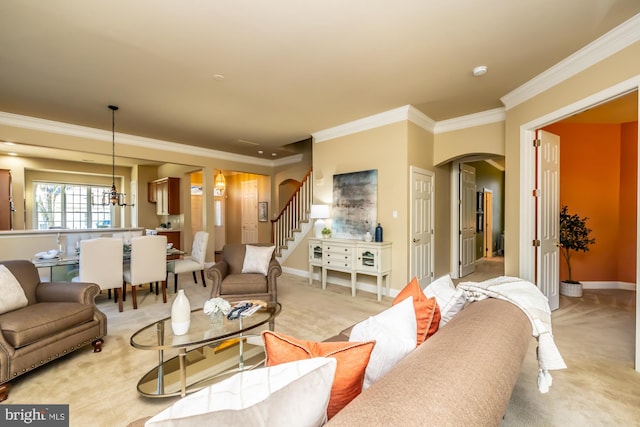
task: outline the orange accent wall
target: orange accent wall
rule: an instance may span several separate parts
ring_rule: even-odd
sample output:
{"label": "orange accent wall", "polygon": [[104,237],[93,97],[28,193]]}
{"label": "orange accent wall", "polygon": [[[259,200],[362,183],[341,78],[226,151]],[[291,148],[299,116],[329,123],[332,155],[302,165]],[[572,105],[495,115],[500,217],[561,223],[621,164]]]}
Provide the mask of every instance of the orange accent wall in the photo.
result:
{"label": "orange accent wall", "polygon": [[[573,279],[584,281],[618,281],[635,283],[636,235],[636,214],[637,136],[637,122],[627,124],[596,124],[556,123],[544,129],[560,136],[560,205],[568,205],[569,212],[588,217],[587,225],[591,230],[596,242],[587,253],[577,253],[572,258]],[[560,257],[560,279],[567,279],[566,262]]]}

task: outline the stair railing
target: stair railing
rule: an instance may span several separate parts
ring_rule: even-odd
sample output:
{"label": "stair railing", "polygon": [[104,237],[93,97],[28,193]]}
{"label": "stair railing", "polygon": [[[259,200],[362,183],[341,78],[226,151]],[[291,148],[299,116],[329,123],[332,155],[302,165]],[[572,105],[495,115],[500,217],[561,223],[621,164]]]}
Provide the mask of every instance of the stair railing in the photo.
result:
{"label": "stair railing", "polygon": [[312,179],[313,173],[310,169],[301,181],[298,187],[276,218],[272,220],[272,242],[275,246],[275,253],[280,255],[282,250],[287,248],[287,242],[294,240],[294,232],[301,230],[301,223],[309,221],[309,216],[312,200]]}

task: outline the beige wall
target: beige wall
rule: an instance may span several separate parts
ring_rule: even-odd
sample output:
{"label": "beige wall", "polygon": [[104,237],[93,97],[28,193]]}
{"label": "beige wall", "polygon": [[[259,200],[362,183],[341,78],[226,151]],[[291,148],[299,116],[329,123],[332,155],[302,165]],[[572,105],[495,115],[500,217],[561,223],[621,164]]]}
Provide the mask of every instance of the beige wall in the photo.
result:
{"label": "beige wall", "polygon": [[[408,150],[408,129],[407,122],[400,122],[314,144],[313,149],[313,169],[316,176],[320,173],[323,178],[314,182],[314,203],[332,204],[332,175],[374,169],[378,169],[377,221],[381,223],[384,230],[384,241],[392,241],[392,264],[391,287],[397,290],[404,286],[407,280],[407,269],[408,189],[408,170],[407,166]],[[307,256],[294,257],[301,265],[286,265],[303,270],[308,270]],[[308,252],[308,246],[305,241],[298,246],[298,250]],[[370,278],[365,276],[359,277],[357,281],[367,283]],[[398,219],[392,218],[392,211],[398,211]]]}
{"label": "beige wall", "polygon": [[483,154],[504,156],[505,152],[504,144],[505,132],[505,123],[501,121],[497,122],[443,133],[438,133],[435,137],[435,143],[433,159],[433,164],[439,165],[473,154]]}

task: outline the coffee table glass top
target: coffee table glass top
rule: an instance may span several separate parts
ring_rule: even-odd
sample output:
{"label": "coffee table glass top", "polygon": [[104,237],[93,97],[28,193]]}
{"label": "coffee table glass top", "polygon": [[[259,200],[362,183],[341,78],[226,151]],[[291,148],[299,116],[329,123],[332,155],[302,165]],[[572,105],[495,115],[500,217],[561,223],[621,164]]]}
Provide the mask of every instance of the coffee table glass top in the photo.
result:
{"label": "coffee table glass top", "polygon": [[258,310],[250,316],[244,317],[240,320],[229,320],[224,316],[221,324],[217,325],[212,324],[208,315],[204,314],[201,308],[192,311],[190,325],[187,334],[178,336],[174,335],[172,331],[170,317],[165,318],[151,324],[134,333],[130,340],[132,346],[139,349],[158,350],[187,347],[206,344],[234,337],[272,321],[280,312],[281,306],[278,302],[275,306]]}

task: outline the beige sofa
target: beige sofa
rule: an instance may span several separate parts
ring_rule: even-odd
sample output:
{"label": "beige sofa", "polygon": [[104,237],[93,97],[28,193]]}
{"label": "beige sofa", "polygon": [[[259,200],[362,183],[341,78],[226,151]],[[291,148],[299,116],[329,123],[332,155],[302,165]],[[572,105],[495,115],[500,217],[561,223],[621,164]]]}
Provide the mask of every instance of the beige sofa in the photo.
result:
{"label": "beige sofa", "polygon": [[[482,301],[471,303],[435,334],[405,357],[381,379],[365,390],[331,419],[327,425],[337,427],[363,425],[390,426],[500,426],[532,336],[531,324],[525,314],[513,304],[499,299],[487,299]],[[330,340],[348,340],[346,332]]]}
{"label": "beige sofa", "polygon": [[100,291],[100,287],[94,283],[67,282],[61,283],[41,283],[37,269],[31,262],[23,260],[1,261],[18,281],[28,301],[27,306],[0,314],[0,401],[7,399],[10,381],[21,375],[86,345],[93,344],[96,352],[101,350],[102,338],[107,334],[107,318],[95,305],[95,297]]}
{"label": "beige sofa", "polygon": [[[491,298],[478,302],[471,303],[429,339],[407,355],[380,379],[360,394],[325,424],[332,427],[375,426],[475,426],[500,426],[514,386],[518,378],[532,335],[531,325],[525,314],[514,305],[505,301]],[[347,341],[351,327],[326,341]],[[150,416],[131,423],[128,427],[141,427]]]}

